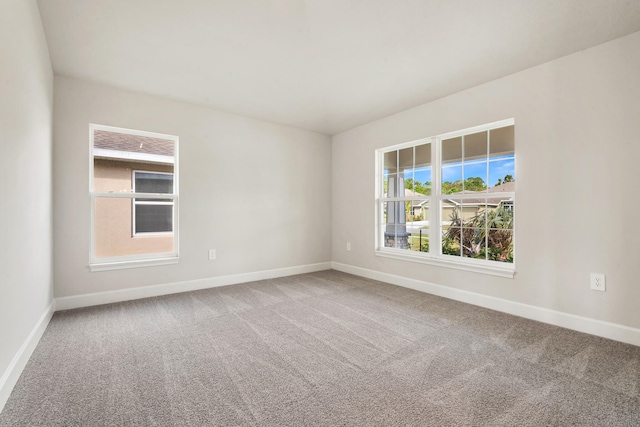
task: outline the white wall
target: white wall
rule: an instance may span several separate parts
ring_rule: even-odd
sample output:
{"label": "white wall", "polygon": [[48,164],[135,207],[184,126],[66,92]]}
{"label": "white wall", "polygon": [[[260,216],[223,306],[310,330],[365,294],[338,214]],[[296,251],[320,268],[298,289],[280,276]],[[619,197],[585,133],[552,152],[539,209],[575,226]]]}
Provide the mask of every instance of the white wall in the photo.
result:
{"label": "white wall", "polygon": [[9,384],[14,359],[52,300],[52,272],[51,261],[52,239],[51,216],[51,139],[53,75],[38,9],[34,0],[9,0],[0,2],[0,243],[0,410],[13,384]]}
{"label": "white wall", "polygon": [[[324,135],[246,118],[184,103],[154,97],[64,77],[56,76],[54,106],[54,271],[55,297],[64,297],[200,279],[327,262],[331,261],[331,164],[331,139]],[[90,244],[89,166],[89,123],[99,124],[179,135],[180,227],[180,263],[173,265],[90,273],[88,267]],[[217,248],[217,260],[209,261],[206,254],[209,248]]]}
{"label": "white wall", "polygon": [[[423,281],[595,319],[640,328],[640,285],[640,240],[638,209],[640,205],[638,171],[640,150],[640,32],[406,111],[337,135],[333,136],[332,165],[333,229],[332,258],[335,262]],[[516,223],[516,277],[508,279],[374,256],[374,149],[512,117],[515,117],[517,190]],[[608,290],[604,293],[589,290],[589,272],[606,273]],[[347,241],[352,242],[352,252],[345,251]]]}

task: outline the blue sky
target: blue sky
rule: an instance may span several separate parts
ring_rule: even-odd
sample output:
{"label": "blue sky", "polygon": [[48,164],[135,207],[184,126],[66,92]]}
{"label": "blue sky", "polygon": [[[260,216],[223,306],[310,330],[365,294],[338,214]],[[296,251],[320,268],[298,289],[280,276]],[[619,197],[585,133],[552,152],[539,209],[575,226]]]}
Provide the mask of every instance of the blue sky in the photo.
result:
{"label": "blue sky", "polygon": [[[465,163],[464,168],[464,179],[475,177],[480,177],[487,183],[487,165],[489,169],[489,180],[488,178],[489,187],[493,187],[498,183],[498,179],[504,179],[505,175],[512,175],[515,179],[515,163],[513,155],[492,158],[491,162],[475,162]],[[450,181],[462,180],[462,162],[458,162],[449,164],[442,168],[442,182]]]}
{"label": "blue sky", "polygon": [[[509,156],[493,157],[490,162],[474,162],[466,163],[464,169],[465,179],[472,177],[482,177],[486,182],[487,170],[487,166],[489,170],[489,186],[492,187],[496,185],[499,179],[503,179],[507,175],[512,175],[515,179],[515,164],[513,155],[507,155]],[[462,162],[448,164],[442,170],[443,178],[443,182],[461,180],[462,178]],[[414,179],[418,182],[423,183],[427,181],[431,181],[431,168],[427,169],[419,169],[414,171]],[[410,178],[409,173],[404,178]]]}

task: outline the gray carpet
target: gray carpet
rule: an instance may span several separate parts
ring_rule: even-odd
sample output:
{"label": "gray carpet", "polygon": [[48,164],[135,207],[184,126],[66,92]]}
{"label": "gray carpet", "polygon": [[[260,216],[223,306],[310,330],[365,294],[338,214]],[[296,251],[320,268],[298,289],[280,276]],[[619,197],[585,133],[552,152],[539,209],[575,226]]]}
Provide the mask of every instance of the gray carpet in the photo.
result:
{"label": "gray carpet", "polygon": [[0,416],[1,426],[98,426],[301,425],[464,426],[640,426],[640,348],[333,271],[322,272],[56,313]]}

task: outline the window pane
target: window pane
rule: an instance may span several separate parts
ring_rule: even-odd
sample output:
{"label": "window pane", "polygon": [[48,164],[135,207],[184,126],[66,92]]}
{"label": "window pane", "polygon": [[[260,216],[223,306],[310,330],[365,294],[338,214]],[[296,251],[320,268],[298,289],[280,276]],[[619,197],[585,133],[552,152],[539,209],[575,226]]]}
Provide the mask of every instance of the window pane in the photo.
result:
{"label": "window pane", "polygon": [[479,211],[484,204],[484,200],[476,199],[467,199],[462,201],[460,212],[461,220],[464,226],[472,226],[468,225],[475,222],[477,218]]}
{"label": "window pane", "polygon": [[465,163],[464,166],[464,184],[463,189],[466,191],[483,192],[487,190],[486,182],[487,178],[487,161],[483,162],[474,162],[469,164]]}
{"label": "window pane", "polygon": [[385,205],[385,215],[384,215],[387,224],[395,224],[396,222],[396,212],[397,214],[396,204],[399,202],[387,202]]}
{"label": "window pane", "polygon": [[409,248],[411,251],[422,252],[429,252],[429,240],[428,227],[423,227],[415,230],[414,231],[409,238]]}
{"label": "window pane", "polygon": [[406,221],[407,217],[407,207],[412,202],[399,201],[394,202],[385,202],[385,212],[384,216],[386,223],[384,229],[384,243],[385,247],[391,247],[401,249],[409,249],[409,237],[411,233],[407,232],[407,225]]}
{"label": "window pane", "polygon": [[415,191],[420,188],[420,187],[414,178],[413,170],[411,170],[409,174],[405,172],[403,182],[403,187],[406,191],[398,193],[401,196],[410,197],[416,195]]}
{"label": "window pane", "polygon": [[423,195],[431,195],[431,183],[432,179],[431,174],[431,144],[423,144],[415,147],[415,168],[413,172],[413,188],[414,194]]}
{"label": "window pane", "polygon": [[[509,126],[490,131],[490,156],[489,171],[489,186],[492,187],[500,186],[509,182],[515,182],[514,126]],[[509,183],[507,191],[515,191],[515,186]]]}
{"label": "window pane", "polygon": [[442,233],[442,254],[449,255],[460,256],[461,254],[460,238],[461,234],[461,227],[455,227],[443,226]]}
{"label": "window pane", "polygon": [[448,194],[457,193],[463,191],[462,155],[462,137],[456,137],[458,138],[447,139],[442,141],[442,172],[441,181],[442,183],[441,190],[443,194]]}
{"label": "window pane", "polygon": [[442,224],[446,225],[461,226],[460,202],[459,200],[446,199],[442,201],[441,216]]}
{"label": "window pane", "polygon": [[486,199],[481,199],[483,200],[478,200],[478,204],[477,204],[475,212],[472,218],[473,227],[486,228],[486,224],[487,208]]}
{"label": "window pane", "polygon": [[456,166],[442,167],[442,175],[441,179],[442,183],[442,194],[451,194],[461,192],[463,189],[462,176],[462,166],[458,165]]}
{"label": "window pane", "polygon": [[490,136],[490,158],[514,154],[514,125],[491,130],[489,134]]}
{"label": "window pane", "polygon": [[396,235],[397,233],[395,224],[387,223],[385,228],[384,237],[384,246],[387,247],[394,248],[397,246]]}
{"label": "window pane", "polygon": [[94,176],[93,185],[95,191],[102,192],[131,193],[133,188],[131,163],[125,163],[109,159],[101,158],[94,158]]}
{"label": "window pane", "polygon": [[431,165],[431,144],[430,143],[419,145],[415,147],[415,168],[423,168]]}
{"label": "window pane", "polygon": [[144,172],[134,171],[135,183],[135,192],[140,193],[148,193],[173,194],[173,174],[164,174],[148,172]]}
{"label": "window pane", "polygon": [[515,184],[510,184],[503,186],[508,183],[515,183],[515,161],[513,157],[501,157],[494,161],[489,161],[489,185],[491,188],[496,187],[501,187],[492,191],[508,191],[512,192],[515,191]]}
{"label": "window pane", "polygon": [[380,211],[380,216],[379,221],[377,225],[380,235],[377,237],[382,240],[378,242],[381,246],[385,246],[385,237],[387,218],[387,202],[381,202],[379,206]]}
{"label": "window pane", "polygon": [[461,254],[464,257],[469,257],[473,243],[473,229],[463,227],[460,230]]}
{"label": "window pane", "polygon": [[131,192],[133,188],[133,171],[140,170],[151,172],[160,172],[173,173],[175,160],[175,145],[173,140],[134,135],[102,130],[93,130],[93,165],[94,169],[93,184],[94,191],[103,192]]}
{"label": "window pane", "polygon": [[[512,217],[515,216],[515,206],[513,200],[504,200],[502,203],[504,209],[511,212]],[[510,227],[513,228],[513,227],[514,226]]]}
{"label": "window pane", "polygon": [[487,199],[486,219],[487,241],[487,259],[495,261],[509,262],[513,262],[513,248],[512,241],[514,220],[513,201],[508,197],[492,197]]}
{"label": "window pane", "polygon": [[397,173],[397,151],[392,151],[384,154],[384,171],[388,173]]}
{"label": "window pane", "polygon": [[395,235],[393,232],[385,231],[384,236],[384,246],[390,248],[395,248]]}
{"label": "window pane", "polygon": [[444,164],[458,162],[462,161],[462,137],[455,138],[449,139],[442,141],[442,163]]}
{"label": "window pane", "polygon": [[160,253],[170,253],[174,251],[174,239],[172,234],[158,236],[138,237],[133,237],[132,211],[133,198],[104,198],[96,197],[94,203],[94,231],[95,257],[100,258]]}
{"label": "window pane", "polygon": [[412,171],[414,167],[414,150],[413,146],[408,148],[402,149],[398,151],[399,158],[399,162],[400,172],[404,172],[408,178],[412,178]]}
{"label": "window pane", "polygon": [[460,207],[461,201],[459,200],[446,199],[442,201],[441,210],[442,244],[442,253],[452,255],[460,255],[461,246],[460,245],[460,228],[462,223]]}
{"label": "window pane", "polygon": [[426,196],[431,195],[431,183],[432,179],[431,174],[431,168],[429,167],[427,168],[422,168],[414,170],[414,192],[417,194]]}
{"label": "window pane", "polygon": [[428,233],[429,215],[428,202],[423,200],[413,200],[411,203],[411,213],[406,228],[408,233],[410,233],[409,240],[409,249],[414,251],[429,252],[429,238]]}
{"label": "window pane", "polygon": [[479,133],[467,135],[464,136],[464,160],[465,162],[473,160],[482,160],[486,159],[488,150],[488,131],[484,131]]}
{"label": "window pane", "polygon": [[466,135],[463,137],[464,154],[463,164],[464,176],[463,191],[468,192],[479,192],[486,191],[487,171],[487,163],[486,163],[488,148],[488,131]]}
{"label": "window pane", "polygon": [[392,187],[392,194],[396,195],[395,194],[395,192],[394,188],[396,181],[396,174],[387,174],[385,171],[385,175],[383,177],[383,197],[394,197],[390,195],[389,194],[389,185],[393,186]]}
{"label": "window pane", "polygon": [[485,228],[466,228],[466,227],[461,230],[463,244],[462,253],[464,257],[483,259],[486,257],[485,244]]}
{"label": "window pane", "polygon": [[145,204],[135,203],[135,230],[136,234],[141,233],[148,233],[171,232],[173,228],[173,204]]}
{"label": "window pane", "polygon": [[119,152],[110,154],[119,154],[118,158],[133,157],[138,157],[143,158],[147,161],[158,160],[155,156],[173,157],[175,148],[173,141],[169,139],[157,138],[146,136],[127,134],[109,130],[94,130],[94,137],[93,146],[95,151],[94,158],[106,154],[100,150]]}
{"label": "window pane", "polygon": [[514,215],[513,208],[513,201],[507,197],[487,198],[487,209],[486,214],[487,228],[504,229],[513,229],[513,219]]}
{"label": "window pane", "polygon": [[388,180],[386,184],[386,191],[387,197],[393,198],[396,197],[404,197],[404,181],[396,174],[388,174]]}
{"label": "window pane", "polygon": [[414,194],[414,147],[410,147],[398,151],[399,160],[398,189],[397,193],[398,197],[410,196]]}
{"label": "window pane", "polygon": [[513,231],[504,229],[488,229],[488,237],[487,258],[490,260],[511,263],[513,263],[514,258],[513,253]]}
{"label": "window pane", "polygon": [[419,225],[426,225],[421,223],[429,220],[428,202],[423,200],[414,200],[410,202],[411,206],[408,221],[419,223]]}

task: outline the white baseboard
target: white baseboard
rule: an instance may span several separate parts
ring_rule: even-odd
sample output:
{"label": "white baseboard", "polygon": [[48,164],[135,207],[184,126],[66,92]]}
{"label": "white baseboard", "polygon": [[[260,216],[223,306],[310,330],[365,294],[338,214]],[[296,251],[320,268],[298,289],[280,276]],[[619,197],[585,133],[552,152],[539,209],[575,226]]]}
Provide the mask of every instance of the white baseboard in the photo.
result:
{"label": "white baseboard", "polygon": [[512,301],[422,281],[345,264],[332,262],[332,268],[339,271],[408,288],[427,293],[483,307],[502,312],[594,335],[630,344],[640,346],[640,329],[598,320]]}
{"label": "white baseboard", "polygon": [[204,289],[248,282],[275,278],[326,270],[332,268],[329,262],[275,269],[231,275],[186,281],[164,284],[118,290],[56,298],[55,303],[55,310],[57,311],[98,305],[177,293]]}
{"label": "white baseboard", "polygon": [[52,302],[45,310],[34,327],[13,358],[11,362],[3,374],[0,378],[0,412],[1,412],[21,374],[33,352],[41,338],[53,315],[54,311],[54,303]]}

